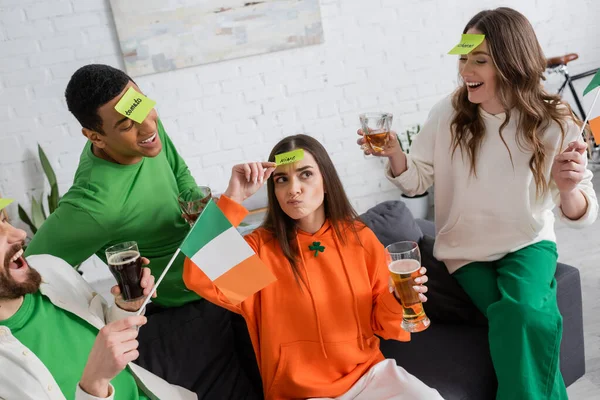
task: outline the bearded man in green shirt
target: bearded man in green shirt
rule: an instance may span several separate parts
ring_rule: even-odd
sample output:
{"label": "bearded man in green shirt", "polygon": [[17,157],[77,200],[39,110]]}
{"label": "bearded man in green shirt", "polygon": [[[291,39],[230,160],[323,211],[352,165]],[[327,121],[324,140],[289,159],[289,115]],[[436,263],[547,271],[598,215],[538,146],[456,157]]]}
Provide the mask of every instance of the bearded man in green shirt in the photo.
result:
{"label": "bearded man in green shirt", "polygon": [[[179,400],[194,400],[198,397],[188,390],[172,385],[131,362],[138,356],[137,327],[145,325],[146,317],[134,315],[144,301],[126,302],[117,296],[113,305],[109,306],[68,263],[58,258],[46,254],[23,258],[24,231],[11,226],[1,209],[11,202],[0,198],[0,399],[137,400],[160,399]],[[148,268],[144,268],[141,283],[147,296],[155,282]]]}
{"label": "bearded man in green shirt", "polygon": [[[106,262],[104,251],[112,245],[126,241],[136,241],[142,256],[148,258],[153,275],[159,277],[189,230],[189,226],[182,217],[177,200],[178,193],[197,184],[164,129],[155,109],[151,109],[143,121],[137,122],[118,112],[115,107],[130,88],[141,94],[141,90],[125,72],[105,65],[87,65],[75,72],[68,83],[65,94],[68,108],[82,126],[82,132],[87,139],[72,186],[61,200],[57,209],[43,224],[27,248],[26,255],[49,254],[62,259],[75,266],[95,254]],[[203,300],[185,287],[182,277],[184,255],[180,254],[162,281],[157,297],[147,308],[148,323],[140,331],[138,364],[173,384],[182,386],[195,392],[199,399],[261,399],[262,391],[259,372],[245,323],[241,317]]]}

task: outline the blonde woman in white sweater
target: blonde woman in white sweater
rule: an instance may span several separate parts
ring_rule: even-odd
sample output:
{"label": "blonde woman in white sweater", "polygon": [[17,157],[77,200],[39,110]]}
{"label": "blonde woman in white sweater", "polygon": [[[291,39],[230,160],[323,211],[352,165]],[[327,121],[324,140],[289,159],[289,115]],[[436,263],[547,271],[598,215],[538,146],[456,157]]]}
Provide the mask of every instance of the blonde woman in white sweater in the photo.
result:
{"label": "blonde woman in white sweater", "polygon": [[[555,273],[557,256],[553,209],[558,205],[560,218],[570,226],[583,227],[594,223],[598,212],[598,202],[591,182],[592,174],[586,167],[586,145],[579,135],[581,123],[559,97],[546,93],[541,84],[545,67],[545,59],[532,27],[524,16],[508,7],[479,12],[469,22],[462,33],[485,34],[484,42],[467,55],[460,56],[459,69],[462,82],[455,92],[435,105],[421,131],[412,144],[410,155],[404,154],[394,138],[379,156],[389,157],[386,176],[405,193],[411,195],[423,193],[435,182],[436,257],[445,262],[449,270],[488,319],[490,350],[498,381],[497,399],[505,400],[567,399],[566,389],[558,366],[563,322],[557,306]],[[357,143],[364,145],[362,136]]]}

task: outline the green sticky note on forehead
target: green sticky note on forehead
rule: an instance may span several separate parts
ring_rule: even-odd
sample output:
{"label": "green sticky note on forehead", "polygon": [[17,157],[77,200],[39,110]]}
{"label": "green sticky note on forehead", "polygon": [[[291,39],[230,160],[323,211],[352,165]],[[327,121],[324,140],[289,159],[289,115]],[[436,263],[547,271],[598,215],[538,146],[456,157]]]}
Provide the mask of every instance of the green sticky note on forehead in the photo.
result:
{"label": "green sticky note on forehead", "polygon": [[116,111],[125,116],[138,123],[142,123],[149,113],[157,103],[138,92],[131,86],[115,106]]}
{"label": "green sticky note on forehead", "polygon": [[297,149],[292,151],[275,155],[275,161],[278,166],[281,165],[294,163],[303,159],[304,157],[304,149]]}
{"label": "green sticky note on forehead", "polygon": [[14,201],[13,199],[1,198],[0,199],[0,210],[4,209],[6,207]]}
{"label": "green sticky note on forehead", "polygon": [[448,54],[460,55],[464,55],[469,53],[472,51],[484,41],[486,35],[480,34],[463,34],[460,43],[455,46]]}

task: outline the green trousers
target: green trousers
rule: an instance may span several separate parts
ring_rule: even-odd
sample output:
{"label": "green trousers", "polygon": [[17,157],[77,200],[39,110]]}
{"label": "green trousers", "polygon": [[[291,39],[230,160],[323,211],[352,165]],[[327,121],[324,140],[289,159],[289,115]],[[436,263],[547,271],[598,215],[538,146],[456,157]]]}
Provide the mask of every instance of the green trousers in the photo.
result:
{"label": "green trousers", "polygon": [[499,260],[491,262],[475,262],[462,267],[453,274],[478,308],[489,320],[489,342],[492,360],[498,380],[497,400],[558,400],[567,399],[566,388],[559,367],[559,356],[562,333],[562,318],[557,305],[555,272],[558,257],[555,242],[543,241],[509,254]]}

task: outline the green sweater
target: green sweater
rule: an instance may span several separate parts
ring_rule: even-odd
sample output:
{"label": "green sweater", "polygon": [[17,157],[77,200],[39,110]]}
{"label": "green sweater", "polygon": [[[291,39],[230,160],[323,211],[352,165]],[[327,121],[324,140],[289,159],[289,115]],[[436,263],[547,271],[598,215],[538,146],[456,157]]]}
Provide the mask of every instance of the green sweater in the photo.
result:
{"label": "green sweater", "polygon": [[[159,120],[158,132],[164,148],[155,158],[144,158],[139,163],[131,165],[121,165],[98,158],[93,154],[91,142],[87,143],[82,153],[73,185],[61,200],[57,209],[49,217],[34,236],[26,251],[26,256],[38,254],[49,254],[63,259],[74,266],[80,264],[94,254],[106,262],[105,249],[112,245],[127,241],[136,241],[142,256],[148,258],[153,275],[158,278],[188,232],[189,226],[182,217],[177,200],[178,193],[196,184],[185,163],[176,150]],[[178,306],[200,298],[193,292],[187,290],[182,279],[184,255],[180,253],[157,291],[158,297],[152,301],[166,307]]]}
{"label": "green sweater", "polygon": [[[23,304],[13,316],[6,320],[0,321],[0,325],[8,327],[16,338],[37,356],[52,375],[67,399],[74,399],[76,388],[79,382],[98,333],[97,329],[78,317],[53,305],[50,300],[39,292],[32,294],[27,294],[24,298]],[[138,387],[130,371],[128,367],[110,381],[115,389],[115,400],[127,400],[148,399]]]}

